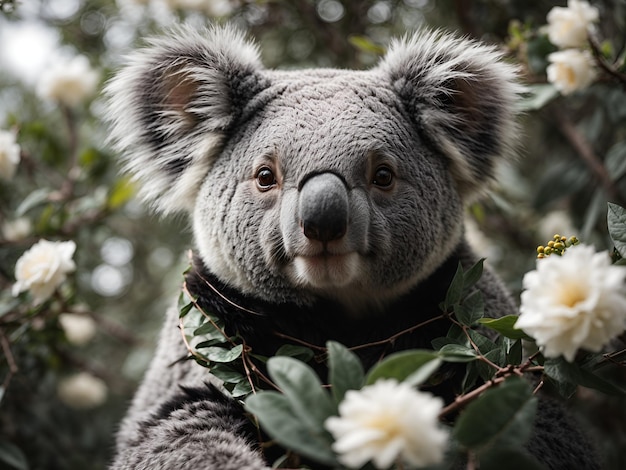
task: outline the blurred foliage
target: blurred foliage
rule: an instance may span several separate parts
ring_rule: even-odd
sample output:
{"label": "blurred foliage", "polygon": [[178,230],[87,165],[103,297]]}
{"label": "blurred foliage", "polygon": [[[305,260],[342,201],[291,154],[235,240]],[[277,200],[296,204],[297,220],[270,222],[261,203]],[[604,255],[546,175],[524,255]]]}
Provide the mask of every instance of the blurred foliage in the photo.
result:
{"label": "blurred foliage", "polygon": [[[118,175],[114,157],[105,144],[107,132],[102,123],[102,101],[98,96],[74,109],[46,102],[36,95],[34,84],[3,65],[0,69],[0,129],[17,131],[22,158],[14,178],[0,181],[0,228],[22,217],[30,222],[29,232],[11,241],[4,230],[0,241],[0,468],[61,469],[104,469],[111,457],[114,431],[151,356],[163,313],[178,291],[190,241],[189,231],[184,221],[151,218],[132,197],[133,187]],[[52,32],[64,54],[85,54],[104,82],[121,62],[124,53],[176,20],[201,25],[209,21],[233,21],[259,41],[265,64],[270,68],[323,67],[365,68],[375,63],[390,38],[421,27],[441,27],[507,47],[533,93],[525,100],[519,162],[504,167],[493,195],[469,208],[470,236],[478,252],[503,276],[515,293],[519,292],[522,275],[534,266],[535,245],[557,233],[569,233],[604,250],[612,248],[606,225],[607,200],[626,207],[626,86],[608,73],[601,76],[590,88],[564,98],[546,83],[547,54],[555,50],[542,30],[548,10],[564,1],[524,2],[501,0],[207,0],[206,12],[167,8],[176,1],[156,0],[0,0],[0,33],[5,40],[26,23]],[[17,259],[40,238],[76,241],[76,270],[53,298],[35,307],[24,293],[17,299],[10,294]],[[626,468],[626,404],[621,396],[607,397],[582,388],[571,403],[599,445],[607,469]],[[592,2],[601,12],[596,36],[602,60],[624,72],[626,0],[603,0]],[[106,402],[95,409],[77,410],[60,401],[56,390],[62,377],[84,370],[106,381],[109,392]],[[83,346],[70,345],[58,321],[58,314],[73,310],[93,318],[99,328],[95,339]],[[120,260],[120,251],[131,255]]]}

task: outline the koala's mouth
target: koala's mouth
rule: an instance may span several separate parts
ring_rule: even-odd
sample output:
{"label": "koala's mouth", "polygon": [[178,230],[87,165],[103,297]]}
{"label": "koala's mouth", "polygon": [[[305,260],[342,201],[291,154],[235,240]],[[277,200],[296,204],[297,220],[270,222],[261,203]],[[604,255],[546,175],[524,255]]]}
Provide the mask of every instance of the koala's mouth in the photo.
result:
{"label": "koala's mouth", "polygon": [[356,279],[360,271],[361,263],[360,257],[358,253],[352,252],[341,254],[333,254],[325,252],[315,255],[303,255],[295,256],[292,262],[293,269],[291,273],[297,284],[306,285],[317,288],[323,288],[331,286],[336,287],[340,287],[353,283]]}

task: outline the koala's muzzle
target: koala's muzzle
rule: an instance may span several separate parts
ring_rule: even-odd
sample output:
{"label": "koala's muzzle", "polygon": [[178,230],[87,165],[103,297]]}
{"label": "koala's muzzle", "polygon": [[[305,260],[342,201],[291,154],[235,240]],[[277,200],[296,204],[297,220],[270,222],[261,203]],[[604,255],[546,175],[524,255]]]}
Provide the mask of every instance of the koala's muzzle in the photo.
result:
{"label": "koala's muzzle", "polygon": [[332,173],[322,173],[313,176],[306,180],[300,191],[298,209],[299,222],[307,238],[325,243],[342,238],[346,234],[349,216],[349,204],[348,191],[343,181],[336,175]]}

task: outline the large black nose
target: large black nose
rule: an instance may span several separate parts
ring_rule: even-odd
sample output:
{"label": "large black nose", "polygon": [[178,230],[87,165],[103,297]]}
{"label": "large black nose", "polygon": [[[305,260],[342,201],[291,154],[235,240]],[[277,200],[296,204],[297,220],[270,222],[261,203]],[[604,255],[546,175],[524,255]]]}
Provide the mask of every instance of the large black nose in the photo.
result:
{"label": "large black nose", "polygon": [[300,223],[307,238],[324,242],[340,239],[346,234],[349,215],[349,207],[348,192],[345,184],[338,176],[332,173],[321,173],[308,178],[300,190],[298,211]]}

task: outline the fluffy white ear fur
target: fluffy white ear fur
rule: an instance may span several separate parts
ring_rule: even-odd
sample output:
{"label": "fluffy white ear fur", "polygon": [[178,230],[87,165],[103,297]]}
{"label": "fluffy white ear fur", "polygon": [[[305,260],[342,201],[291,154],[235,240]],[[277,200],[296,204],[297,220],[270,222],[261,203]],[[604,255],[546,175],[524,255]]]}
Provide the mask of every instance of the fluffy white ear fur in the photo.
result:
{"label": "fluffy white ear fur", "polygon": [[131,54],[127,59],[126,65],[107,85],[105,92],[108,98],[108,118],[110,122],[110,139],[115,149],[121,154],[126,169],[140,184],[140,194],[159,211],[166,213],[181,210],[192,211],[199,186],[209,170],[215,155],[219,152],[224,135],[237,117],[243,103],[256,92],[255,72],[262,68],[256,46],[246,40],[242,34],[232,27],[213,27],[200,31],[180,26],[161,38],[150,39],[146,47]]}
{"label": "fluffy white ear fur", "polygon": [[440,32],[425,31],[393,42],[377,68],[388,76],[425,139],[435,146],[449,158],[451,171],[457,182],[459,193],[468,202],[487,188],[489,179],[494,176],[495,165],[499,159],[512,155],[519,134],[515,119],[518,97],[525,90],[517,81],[518,69],[503,61],[503,54],[494,47]]}

